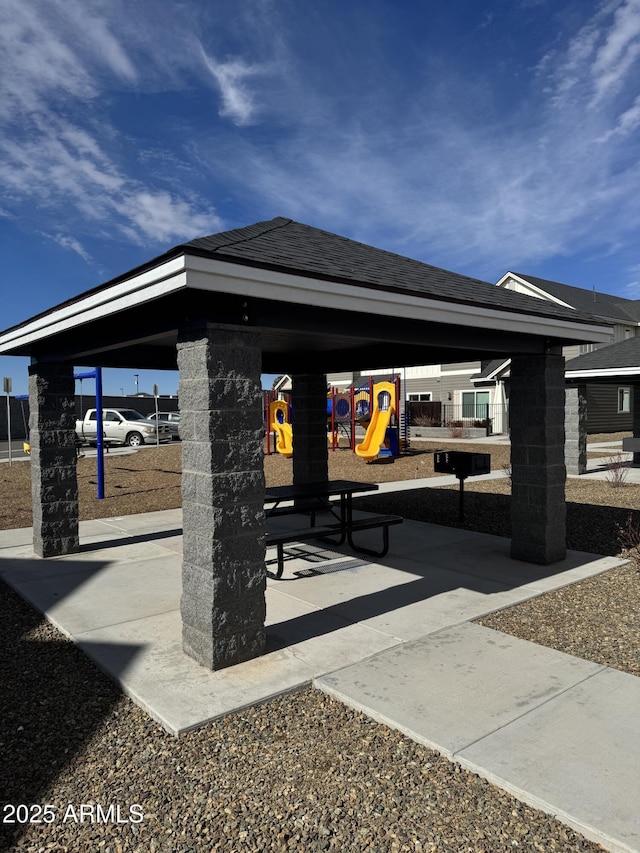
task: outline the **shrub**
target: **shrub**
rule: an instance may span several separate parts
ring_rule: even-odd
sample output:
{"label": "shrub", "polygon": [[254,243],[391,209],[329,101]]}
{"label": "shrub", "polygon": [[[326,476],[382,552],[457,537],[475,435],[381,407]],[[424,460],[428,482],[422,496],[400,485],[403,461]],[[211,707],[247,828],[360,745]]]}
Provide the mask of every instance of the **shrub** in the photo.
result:
{"label": "shrub", "polygon": [[605,480],[614,488],[619,488],[625,485],[628,474],[628,460],[622,452],[609,457],[606,463],[606,469]]}
{"label": "shrub", "polygon": [[640,556],[640,523],[634,519],[633,513],[629,511],[625,525],[616,525],[617,534],[617,538],[623,549],[631,555],[636,561]]}
{"label": "shrub", "polygon": [[462,421],[449,421],[446,425],[448,429],[450,438],[461,438],[465,437],[466,431],[464,425]]}
{"label": "shrub", "polygon": [[441,427],[441,418],[422,415],[424,416],[417,416],[413,418],[412,425],[423,427]]}

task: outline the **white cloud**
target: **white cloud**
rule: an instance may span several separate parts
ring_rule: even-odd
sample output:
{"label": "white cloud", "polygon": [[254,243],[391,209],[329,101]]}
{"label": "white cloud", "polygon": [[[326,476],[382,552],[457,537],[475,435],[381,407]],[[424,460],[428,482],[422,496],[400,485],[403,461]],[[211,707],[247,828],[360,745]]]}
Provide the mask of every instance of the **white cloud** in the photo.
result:
{"label": "white cloud", "polygon": [[123,195],[122,200],[113,196],[110,203],[123,219],[122,230],[132,241],[141,243],[149,239],[158,242],[167,242],[204,235],[222,229],[221,219],[211,212],[197,212],[188,201],[172,197],[168,192],[152,192],[148,190],[132,188]]}
{"label": "white cloud", "polygon": [[[0,174],[6,210],[12,213],[31,202],[60,223],[46,232],[72,234],[82,249],[89,229],[141,244],[173,242],[225,227],[216,210],[221,201],[248,211],[291,216],[453,268],[486,269],[597,246],[602,252],[640,226],[636,189],[640,182],[637,132],[640,125],[640,99],[637,88],[640,36],[640,0],[606,0],[572,34],[556,27],[556,3],[535,11],[543,0],[521,0],[517,7],[548,18],[549,41],[542,45],[536,75],[520,78],[518,91],[505,111],[497,93],[509,71],[481,65],[465,78],[449,53],[416,60],[410,38],[401,61],[412,74],[404,78],[386,51],[379,5],[371,4],[372,20],[360,32],[339,32],[329,13],[266,2],[198,4],[182,0],[178,16],[174,4],[126,3],[122,0],[4,0],[0,42],[0,71],[7,94],[0,104],[6,130],[0,136]],[[165,118],[171,134],[166,146],[144,127],[149,92],[160,101],[168,92],[194,107]],[[115,124],[110,100],[123,92],[140,99],[142,132]],[[490,27],[478,30],[499,34],[506,20],[496,11]],[[313,21],[301,42],[296,28],[303,19]],[[165,131],[156,114],[154,132]]]}
{"label": "white cloud", "polygon": [[91,263],[91,256],[76,239],[70,236],[61,234],[57,234],[51,238],[63,248],[74,252],[82,258],[87,264]]}
{"label": "white cloud", "polygon": [[214,79],[219,90],[222,101],[222,105],[219,112],[222,117],[229,118],[235,125],[242,126],[251,124],[255,117],[256,109],[253,97],[246,84],[246,79],[259,72],[239,59],[231,60],[227,62],[217,62],[202,49],[202,55],[205,65]]}
{"label": "white cloud", "polygon": [[621,113],[618,118],[615,127],[606,131],[603,136],[599,138],[598,142],[606,142],[613,136],[617,134],[624,136],[630,134],[640,126],[640,94],[630,107]]}
{"label": "white cloud", "polygon": [[[43,133],[32,142],[19,144],[6,140],[0,141],[0,148],[6,156],[0,164],[0,180],[8,192],[19,197],[28,196],[53,212],[60,204],[60,199],[84,219],[78,230],[84,234],[92,223],[100,223],[102,233],[120,234],[138,245],[147,242],[161,243],[188,238],[221,228],[221,220],[207,204],[187,196],[179,198],[166,191],[148,188],[139,181],[122,173],[93,138],[81,128],[52,119],[47,134]],[[66,218],[74,218],[67,209]]]}
{"label": "white cloud", "polygon": [[613,23],[608,30],[602,44],[598,49],[592,68],[597,99],[602,98],[624,82],[628,73],[640,55],[640,0],[626,0],[618,6],[613,16]]}
{"label": "white cloud", "polygon": [[111,31],[105,19],[91,10],[88,5],[77,0],[3,0],[0,10],[0,71],[3,81],[3,99],[0,109],[6,118],[15,119],[30,113],[47,112],[55,103],[67,101],[70,97],[82,100],[95,98],[100,90],[97,74],[108,73],[125,82],[134,82],[137,75],[133,64]]}
{"label": "white cloud", "polygon": [[[179,187],[160,188],[161,181],[154,178],[152,186],[128,168],[123,148],[129,143],[108,120],[101,99],[108,89],[137,91],[143,77],[154,82],[163,76],[162,59],[153,54],[159,46],[151,40],[144,43],[134,25],[135,9],[126,9],[127,18],[120,18],[117,0],[90,5],[80,0],[4,0],[0,10],[0,71],[3,81],[3,97],[0,101],[0,182],[7,206],[18,211],[35,202],[38,206],[36,215],[54,217],[67,229],[85,233],[89,223],[100,223],[102,234],[121,235],[137,243],[183,239],[221,225],[211,206],[188,189],[181,197]],[[90,257],[74,237],[54,238],[86,260]],[[175,85],[169,71],[164,78],[169,87]],[[126,19],[130,30],[117,26]],[[143,19],[151,10],[137,10]],[[146,62],[139,61],[144,50]]]}
{"label": "white cloud", "polygon": [[[509,112],[475,110],[474,96],[492,83],[490,78],[456,80],[438,68],[439,76],[406,92],[395,91],[397,107],[389,106],[394,92],[381,90],[368,110],[363,103],[346,119],[338,98],[324,110],[321,122],[296,122],[278,145],[265,148],[235,139],[228,149],[218,144],[212,152],[212,163],[225,170],[230,183],[243,186],[273,211],[402,251],[451,268],[474,269],[479,276],[502,265],[522,263],[598,247],[599,252],[630,239],[640,224],[637,189],[640,184],[640,160],[627,145],[640,124],[635,55],[636,17],[640,0],[616,0],[600,7],[591,20],[547,51],[530,88],[521,87],[517,106]],[[312,100],[318,93],[302,89],[299,101]],[[596,99],[601,86],[617,97]]]}

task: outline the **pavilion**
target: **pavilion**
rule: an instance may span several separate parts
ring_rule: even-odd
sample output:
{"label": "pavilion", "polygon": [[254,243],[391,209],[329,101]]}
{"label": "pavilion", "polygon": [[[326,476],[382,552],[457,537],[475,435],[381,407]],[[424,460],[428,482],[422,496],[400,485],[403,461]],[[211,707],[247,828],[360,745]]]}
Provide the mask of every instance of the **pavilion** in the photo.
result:
{"label": "pavilion", "polygon": [[179,370],[182,452],[183,539],[184,549],[182,590],[183,650],[203,665],[216,670],[263,654],[265,639],[265,534],[261,373],[288,373],[293,377],[294,483],[327,479],[326,372],[507,358],[511,358],[510,429],[512,448],[512,557],[546,566],[565,557],[565,389],[563,344],[610,341],[610,328],[591,316],[375,248],[284,218],[278,218],[184,243],[137,268],[0,333],[0,354],[30,356],[29,383],[34,551],[45,558],[79,550],[73,365]]}

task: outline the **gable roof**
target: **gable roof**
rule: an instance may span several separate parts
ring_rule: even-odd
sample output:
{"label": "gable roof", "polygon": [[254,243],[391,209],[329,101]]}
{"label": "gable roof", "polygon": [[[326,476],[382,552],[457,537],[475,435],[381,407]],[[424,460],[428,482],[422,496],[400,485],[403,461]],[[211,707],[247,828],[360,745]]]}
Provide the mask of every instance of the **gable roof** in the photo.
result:
{"label": "gable roof", "polygon": [[489,361],[478,373],[469,376],[472,383],[494,380],[502,375],[507,370],[510,368],[510,359],[500,358]]}
{"label": "gable roof", "polygon": [[568,379],[593,378],[614,378],[640,374],[640,335],[620,342],[603,347],[570,360],[566,364],[565,374]]}
{"label": "gable roof", "polygon": [[613,319],[623,323],[628,322],[635,324],[640,323],[640,300],[633,300],[618,296],[578,287],[540,278],[523,273],[511,272],[506,275],[512,275],[531,284],[536,288],[569,305],[578,311],[609,319]]}

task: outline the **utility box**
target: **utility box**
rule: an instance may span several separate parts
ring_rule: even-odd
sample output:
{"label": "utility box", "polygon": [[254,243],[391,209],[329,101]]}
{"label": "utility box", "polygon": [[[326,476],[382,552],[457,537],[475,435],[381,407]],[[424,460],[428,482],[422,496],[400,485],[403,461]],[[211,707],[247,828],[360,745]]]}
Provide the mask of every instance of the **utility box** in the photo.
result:
{"label": "utility box", "polygon": [[491,472],[490,461],[490,454],[466,452],[460,451],[438,451],[434,453],[434,471],[438,473],[443,473],[454,474],[458,479],[462,480],[470,476],[475,476],[487,474]]}

